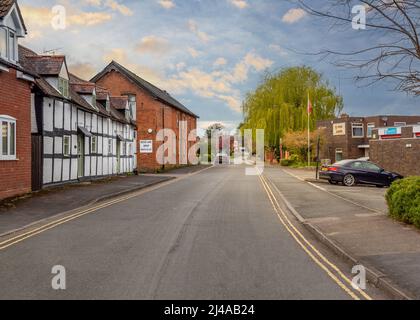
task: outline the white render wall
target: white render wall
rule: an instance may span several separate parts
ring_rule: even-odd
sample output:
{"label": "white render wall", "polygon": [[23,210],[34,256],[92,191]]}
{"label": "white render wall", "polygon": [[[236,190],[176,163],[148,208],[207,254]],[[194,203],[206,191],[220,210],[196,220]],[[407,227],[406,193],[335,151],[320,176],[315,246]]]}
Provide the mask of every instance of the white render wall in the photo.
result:
{"label": "white render wall", "polygon": [[[55,99],[44,97],[43,103],[43,184],[45,185],[75,181],[81,178],[93,178],[133,172],[135,168],[135,154],[134,127],[79,109],[75,105]],[[97,140],[97,153],[91,153],[91,137],[84,137],[85,144],[84,153],[84,173],[82,177],[78,177],[78,165],[77,148],[78,126],[85,127]],[[63,156],[63,136],[70,136],[70,156]],[[117,149],[117,143],[121,143],[120,167],[118,172]],[[126,145],[127,153],[131,147],[132,153],[127,155],[122,148]],[[112,140],[112,149],[108,150],[108,140]],[[118,134],[125,140],[120,142],[117,138]]]}

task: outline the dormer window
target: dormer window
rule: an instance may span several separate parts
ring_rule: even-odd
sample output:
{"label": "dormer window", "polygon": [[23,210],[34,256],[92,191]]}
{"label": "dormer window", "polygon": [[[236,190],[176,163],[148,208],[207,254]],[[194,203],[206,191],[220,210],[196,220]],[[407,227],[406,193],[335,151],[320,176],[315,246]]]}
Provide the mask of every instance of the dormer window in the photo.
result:
{"label": "dormer window", "polygon": [[59,77],[58,82],[58,87],[59,91],[64,97],[68,98],[69,96],[69,81],[66,79]]}

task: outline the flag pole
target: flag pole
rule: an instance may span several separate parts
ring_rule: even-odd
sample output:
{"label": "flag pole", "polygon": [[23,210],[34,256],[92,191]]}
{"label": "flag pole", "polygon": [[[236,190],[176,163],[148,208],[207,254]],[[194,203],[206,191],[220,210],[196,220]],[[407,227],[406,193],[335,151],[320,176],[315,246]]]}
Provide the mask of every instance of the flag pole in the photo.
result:
{"label": "flag pole", "polygon": [[310,99],[309,90],[308,93],[308,102],[307,106],[308,122],[308,167],[310,167],[311,162],[311,158],[310,141]]}

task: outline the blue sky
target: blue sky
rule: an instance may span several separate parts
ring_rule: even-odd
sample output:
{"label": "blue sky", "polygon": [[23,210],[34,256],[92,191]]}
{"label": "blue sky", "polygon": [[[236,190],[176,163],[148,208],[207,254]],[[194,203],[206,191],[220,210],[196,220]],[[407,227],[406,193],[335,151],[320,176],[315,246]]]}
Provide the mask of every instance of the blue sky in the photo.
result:
{"label": "blue sky", "polygon": [[[71,71],[85,78],[89,78],[102,69],[110,60],[115,59],[149,81],[168,91],[201,117],[200,124],[201,129],[214,122],[222,122],[229,128],[234,128],[242,119],[240,104],[246,93],[255,88],[266,70],[275,71],[283,67],[305,64],[323,73],[333,86],[344,96],[345,112],[355,115],[392,114],[420,114],[420,100],[392,91],[393,83],[383,83],[367,88],[360,88],[352,79],[354,71],[339,70],[328,62],[300,52],[316,52],[324,48],[346,50],[362,47],[377,40],[370,32],[353,30],[350,25],[339,30],[330,28],[323,22],[304,14],[291,1],[267,0],[68,0],[19,0],[29,34],[23,43],[40,53],[50,50],[66,55]],[[66,10],[66,29],[56,31],[51,25],[51,9],[56,5],[62,5]]]}

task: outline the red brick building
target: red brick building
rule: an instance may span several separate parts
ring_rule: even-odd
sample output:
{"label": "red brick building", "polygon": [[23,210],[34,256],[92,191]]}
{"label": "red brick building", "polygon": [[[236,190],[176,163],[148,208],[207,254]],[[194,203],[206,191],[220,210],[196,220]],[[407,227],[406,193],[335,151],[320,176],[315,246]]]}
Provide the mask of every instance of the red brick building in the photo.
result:
{"label": "red brick building", "polygon": [[[132,113],[137,124],[137,148],[139,148],[138,159],[138,171],[143,172],[154,171],[174,166],[175,165],[162,164],[162,159],[157,159],[157,150],[164,143],[157,140],[157,133],[163,129],[171,129],[176,135],[176,165],[181,165],[186,164],[180,160],[186,152],[185,147],[181,150],[180,145],[187,145],[187,150],[196,143],[196,136],[194,132],[197,128],[197,121],[198,117],[165,91],[158,88],[140,77],[113,60],[106,68],[94,77],[91,81],[95,82],[100,86],[106,88],[110,91],[112,96],[127,96],[130,102],[130,112]],[[188,127],[183,129],[183,133],[186,129],[187,135],[183,134],[180,130],[183,123]],[[188,141],[188,137],[194,134],[194,141]]]}
{"label": "red brick building", "polygon": [[316,124],[318,129],[325,128],[325,137],[320,156],[320,160],[328,160],[332,163],[345,159],[355,159],[363,157],[369,157],[370,153],[370,145],[369,143],[373,136],[373,131],[375,128],[390,127],[402,127],[408,125],[420,124],[420,116],[384,115],[365,117],[351,117],[345,114],[339,118],[331,120],[320,121]]}
{"label": "red brick building", "polygon": [[34,80],[34,76],[19,65],[18,40],[26,35],[26,29],[18,5],[14,0],[0,1],[0,199],[8,198],[31,191],[31,90]]}

